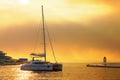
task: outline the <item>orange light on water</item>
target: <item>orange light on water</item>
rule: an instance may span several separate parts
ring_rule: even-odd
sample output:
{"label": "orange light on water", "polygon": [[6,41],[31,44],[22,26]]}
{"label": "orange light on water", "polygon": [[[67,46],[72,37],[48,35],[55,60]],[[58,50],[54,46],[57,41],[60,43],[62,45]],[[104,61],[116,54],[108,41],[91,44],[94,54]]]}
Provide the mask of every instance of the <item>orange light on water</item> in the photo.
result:
{"label": "orange light on water", "polygon": [[29,71],[23,71],[19,69],[18,69],[16,73],[17,79],[18,80],[29,80],[32,75],[31,73],[33,72]]}

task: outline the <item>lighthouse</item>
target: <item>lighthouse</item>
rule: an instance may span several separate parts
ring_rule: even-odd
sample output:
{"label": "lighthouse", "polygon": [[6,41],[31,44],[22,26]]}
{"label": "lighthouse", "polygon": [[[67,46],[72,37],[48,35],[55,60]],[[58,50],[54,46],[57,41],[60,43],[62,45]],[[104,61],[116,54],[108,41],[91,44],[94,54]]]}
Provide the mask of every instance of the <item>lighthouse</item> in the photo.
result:
{"label": "lighthouse", "polygon": [[107,58],[105,56],[103,59],[103,64],[106,65],[107,65]]}

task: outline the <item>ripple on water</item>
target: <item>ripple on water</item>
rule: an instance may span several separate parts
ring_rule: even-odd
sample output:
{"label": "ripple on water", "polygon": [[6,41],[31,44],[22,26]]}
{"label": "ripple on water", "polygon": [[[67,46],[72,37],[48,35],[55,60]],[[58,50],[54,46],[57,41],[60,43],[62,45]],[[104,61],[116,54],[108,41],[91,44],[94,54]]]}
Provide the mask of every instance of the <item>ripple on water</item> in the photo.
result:
{"label": "ripple on water", "polygon": [[120,72],[120,68],[94,68],[86,67],[86,64],[78,64],[73,63],[69,64],[64,64],[63,67],[63,71],[53,72],[37,71],[24,71],[20,70],[20,66],[19,65],[7,66],[0,66],[0,80],[120,80],[120,75],[119,77]]}

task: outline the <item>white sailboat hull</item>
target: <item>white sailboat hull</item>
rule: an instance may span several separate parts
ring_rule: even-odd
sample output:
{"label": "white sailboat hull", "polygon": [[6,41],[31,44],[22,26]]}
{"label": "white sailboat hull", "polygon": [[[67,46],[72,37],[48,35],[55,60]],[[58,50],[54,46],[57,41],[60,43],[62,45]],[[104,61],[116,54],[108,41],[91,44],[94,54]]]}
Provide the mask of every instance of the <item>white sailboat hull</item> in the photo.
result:
{"label": "white sailboat hull", "polygon": [[38,71],[62,71],[62,64],[25,64],[21,66],[21,70],[25,70]]}
{"label": "white sailboat hull", "polygon": [[39,71],[37,70],[42,71],[49,71],[53,70],[53,65],[49,64],[36,64],[38,65],[31,64],[33,65],[29,64],[26,64],[21,66],[21,70],[34,70],[32,71],[36,70]]}

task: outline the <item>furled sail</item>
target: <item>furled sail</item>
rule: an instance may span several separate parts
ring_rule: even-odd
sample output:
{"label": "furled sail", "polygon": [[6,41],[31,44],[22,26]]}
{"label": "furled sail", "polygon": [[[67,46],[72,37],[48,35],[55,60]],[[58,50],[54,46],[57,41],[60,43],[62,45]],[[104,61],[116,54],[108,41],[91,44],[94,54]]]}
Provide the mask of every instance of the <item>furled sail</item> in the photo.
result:
{"label": "furled sail", "polygon": [[44,53],[40,53],[36,54],[37,53],[32,53],[29,55],[34,56],[41,57],[45,57],[45,54]]}

